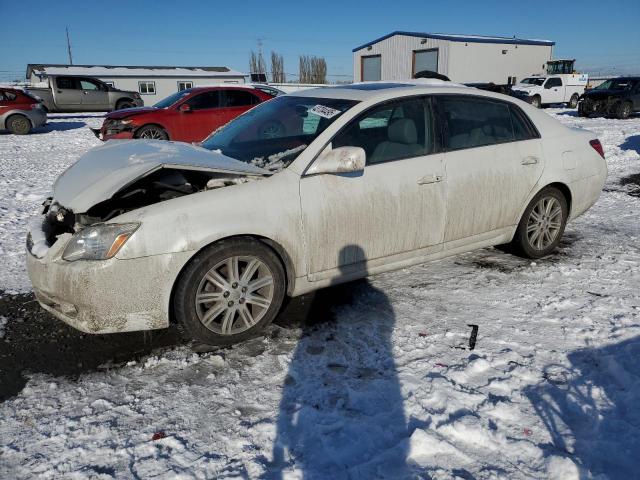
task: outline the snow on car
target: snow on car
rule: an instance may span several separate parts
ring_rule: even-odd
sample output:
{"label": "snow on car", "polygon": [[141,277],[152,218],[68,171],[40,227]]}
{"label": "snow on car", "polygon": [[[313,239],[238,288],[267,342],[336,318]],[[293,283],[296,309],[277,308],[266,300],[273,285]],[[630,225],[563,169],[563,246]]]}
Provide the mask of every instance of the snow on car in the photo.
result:
{"label": "snow on car", "polygon": [[[491,248],[370,277],[370,281],[347,284],[293,299],[265,337],[214,352],[197,354],[182,344],[141,354],[143,337],[136,333],[87,337],[38,312],[31,296],[10,293],[31,291],[24,267],[24,230],[28,218],[46,198],[53,180],[83,152],[101,143],[84,126],[99,126],[102,118],[59,115],[50,119],[47,133],[25,137],[0,136],[0,234],[2,305],[15,304],[1,313],[6,319],[1,345],[0,392],[6,396],[0,407],[0,478],[405,478],[561,478],[636,478],[636,452],[640,450],[640,376],[636,365],[640,350],[640,249],[639,152],[640,119],[579,118],[576,111],[546,108],[545,112],[569,127],[588,128],[603,142],[609,174],[600,200],[585,214],[570,223],[556,252],[535,262],[507,255]],[[466,349],[471,328],[466,324],[480,326],[475,350]],[[4,382],[7,374],[21,375],[21,383]],[[153,335],[147,350],[166,334]]]}
{"label": "snow on car", "polygon": [[[314,89],[279,97],[255,107],[206,139],[201,147],[153,141],[110,143],[87,153],[56,180],[53,197],[27,237],[27,267],[39,303],[56,317],[84,332],[101,333],[167,328],[173,315],[193,338],[206,344],[227,345],[255,336],[275,318],[286,295],[296,296],[331,285],[480,248],[502,245],[530,259],[543,257],[556,249],[568,221],[584,213],[597,200],[607,173],[602,147],[593,133],[565,127],[547,115],[517,100],[435,80],[412,83],[368,83],[342,87]],[[265,169],[264,159],[278,163],[280,169]]]}

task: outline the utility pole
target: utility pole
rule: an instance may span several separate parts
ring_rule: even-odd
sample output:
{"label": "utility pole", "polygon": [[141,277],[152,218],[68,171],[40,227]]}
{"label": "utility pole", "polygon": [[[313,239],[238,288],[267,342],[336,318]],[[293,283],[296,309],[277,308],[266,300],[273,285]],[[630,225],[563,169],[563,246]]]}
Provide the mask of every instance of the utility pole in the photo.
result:
{"label": "utility pole", "polygon": [[69,37],[68,26],[66,28],[66,34],[68,53],[69,61],[69,65],[73,65],[72,54],[71,46]]}

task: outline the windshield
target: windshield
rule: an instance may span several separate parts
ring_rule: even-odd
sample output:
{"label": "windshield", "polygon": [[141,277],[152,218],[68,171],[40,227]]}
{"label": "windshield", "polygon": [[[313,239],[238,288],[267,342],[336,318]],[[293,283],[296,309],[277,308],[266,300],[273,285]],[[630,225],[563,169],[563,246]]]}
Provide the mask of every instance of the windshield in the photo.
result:
{"label": "windshield", "polygon": [[175,93],[169,96],[153,105],[154,107],[159,108],[167,108],[174,104],[187,95],[191,92],[189,89],[187,89]]}
{"label": "windshield", "polygon": [[594,89],[599,90],[624,90],[632,88],[634,84],[633,80],[627,79],[611,79],[606,81],[594,88]]}
{"label": "windshield", "polygon": [[544,82],[545,78],[543,77],[530,77],[522,80],[521,84],[527,84],[541,86]]}
{"label": "windshield", "polygon": [[226,156],[270,170],[279,170],[288,166],[316,138],[344,112],[358,102],[350,100],[302,97],[286,95],[272,99],[257,106],[211,134],[201,145],[206,149],[219,151]]}

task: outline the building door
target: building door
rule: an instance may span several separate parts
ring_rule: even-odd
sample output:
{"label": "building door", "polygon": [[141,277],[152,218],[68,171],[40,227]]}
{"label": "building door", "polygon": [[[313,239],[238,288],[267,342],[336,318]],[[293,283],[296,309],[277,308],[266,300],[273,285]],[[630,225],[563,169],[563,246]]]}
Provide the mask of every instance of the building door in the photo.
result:
{"label": "building door", "polygon": [[381,80],[381,55],[374,55],[370,56],[365,56],[361,57],[361,81],[377,81]]}
{"label": "building door", "polygon": [[412,73],[414,77],[416,73],[424,71],[429,71],[438,72],[438,48],[434,49],[431,49],[415,51],[413,53],[413,68]]}

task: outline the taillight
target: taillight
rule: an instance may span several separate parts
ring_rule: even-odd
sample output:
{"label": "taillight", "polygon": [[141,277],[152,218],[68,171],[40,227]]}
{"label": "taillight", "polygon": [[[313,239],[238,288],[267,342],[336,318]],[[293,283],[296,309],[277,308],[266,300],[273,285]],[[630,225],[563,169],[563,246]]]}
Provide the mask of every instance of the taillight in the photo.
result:
{"label": "taillight", "polygon": [[601,143],[598,139],[594,139],[589,141],[589,143],[598,154],[604,159],[605,157],[603,148]]}

